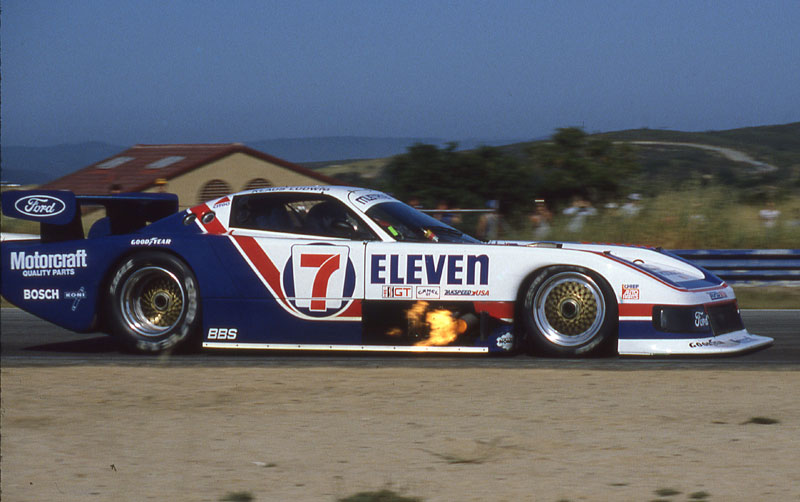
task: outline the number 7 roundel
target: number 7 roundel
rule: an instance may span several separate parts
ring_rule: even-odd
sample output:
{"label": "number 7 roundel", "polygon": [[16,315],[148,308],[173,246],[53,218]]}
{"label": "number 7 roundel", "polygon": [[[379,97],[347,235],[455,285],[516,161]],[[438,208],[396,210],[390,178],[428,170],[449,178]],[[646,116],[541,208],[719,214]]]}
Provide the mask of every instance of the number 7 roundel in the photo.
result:
{"label": "number 7 roundel", "polygon": [[355,287],[355,269],[349,257],[350,248],[346,246],[326,245],[296,245],[292,247],[292,253],[283,271],[283,284],[287,299],[298,311],[313,317],[329,317],[337,314],[345,308],[351,300]]}

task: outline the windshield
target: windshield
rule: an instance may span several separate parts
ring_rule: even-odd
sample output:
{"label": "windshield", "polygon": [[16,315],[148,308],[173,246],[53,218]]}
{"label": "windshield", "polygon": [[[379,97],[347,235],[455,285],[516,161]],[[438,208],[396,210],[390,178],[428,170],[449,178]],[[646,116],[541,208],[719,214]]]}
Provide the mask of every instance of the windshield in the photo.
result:
{"label": "windshield", "polygon": [[479,243],[480,241],[421,212],[405,204],[398,202],[388,202],[375,205],[366,211],[366,215],[375,222],[397,241],[422,242],[467,243]]}

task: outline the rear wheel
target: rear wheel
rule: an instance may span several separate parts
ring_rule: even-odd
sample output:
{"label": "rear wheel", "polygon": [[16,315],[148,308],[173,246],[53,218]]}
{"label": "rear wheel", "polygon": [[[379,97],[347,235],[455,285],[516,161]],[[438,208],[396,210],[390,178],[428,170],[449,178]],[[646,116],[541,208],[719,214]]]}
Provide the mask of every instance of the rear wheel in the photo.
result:
{"label": "rear wheel", "polygon": [[109,285],[109,306],[111,331],[127,349],[142,353],[156,353],[172,350],[187,343],[198,330],[200,321],[199,308],[199,293],[194,275],[185,263],[171,254],[160,252],[144,252],[129,257],[116,270]]}
{"label": "rear wheel", "polygon": [[611,288],[604,279],[597,274],[583,267],[558,266],[545,269],[534,278],[528,287],[524,298],[522,315],[530,347],[535,352],[550,355],[563,356],[598,355],[612,352],[617,328],[618,311],[616,299]]}

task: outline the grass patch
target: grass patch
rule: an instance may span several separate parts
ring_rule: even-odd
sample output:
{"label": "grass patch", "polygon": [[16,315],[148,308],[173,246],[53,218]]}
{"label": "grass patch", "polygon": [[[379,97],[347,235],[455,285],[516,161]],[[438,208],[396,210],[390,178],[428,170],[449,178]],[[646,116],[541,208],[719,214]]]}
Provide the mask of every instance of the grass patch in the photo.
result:
{"label": "grass patch", "polygon": [[669,497],[678,495],[682,493],[681,491],[673,489],[674,488],[661,488],[654,491],[654,493],[660,497]]}
{"label": "grass patch", "polygon": [[220,499],[221,502],[250,502],[254,500],[254,496],[249,492],[243,491],[238,492],[230,492]]}
{"label": "grass patch", "polygon": [[742,423],[742,425],[753,424],[764,425],[768,425],[779,424],[780,422],[779,420],[771,418],[756,416],[758,417],[753,417],[746,421]]}
{"label": "grass patch", "polygon": [[340,502],[421,502],[423,499],[416,497],[407,497],[396,493],[391,490],[385,489],[377,491],[360,492],[358,493],[344,498],[336,499]]}
{"label": "grass patch", "polygon": [[699,491],[693,493],[689,495],[689,498],[693,500],[704,500],[710,497],[710,493],[703,491]]}
{"label": "grass patch", "polygon": [[734,286],[735,292],[739,307],[745,309],[796,309],[800,304],[800,287],[760,286]]}

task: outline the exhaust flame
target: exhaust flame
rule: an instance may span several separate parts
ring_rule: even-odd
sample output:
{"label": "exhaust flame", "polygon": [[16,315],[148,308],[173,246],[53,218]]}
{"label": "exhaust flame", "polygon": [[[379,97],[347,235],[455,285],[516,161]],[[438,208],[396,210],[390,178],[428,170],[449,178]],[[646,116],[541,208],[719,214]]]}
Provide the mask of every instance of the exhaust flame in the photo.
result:
{"label": "exhaust flame", "polygon": [[428,332],[428,338],[415,343],[415,346],[443,346],[453,342],[458,336],[467,330],[467,322],[461,319],[455,319],[451,311],[444,309],[440,309],[428,311],[429,303],[424,301],[418,301],[408,310],[406,316],[409,323],[409,329],[414,332]]}
{"label": "exhaust flame", "polygon": [[429,337],[415,344],[417,346],[444,346],[454,341],[459,333],[459,320],[454,319],[451,312],[447,310],[435,310],[427,313],[426,318],[426,322],[430,327]]}

